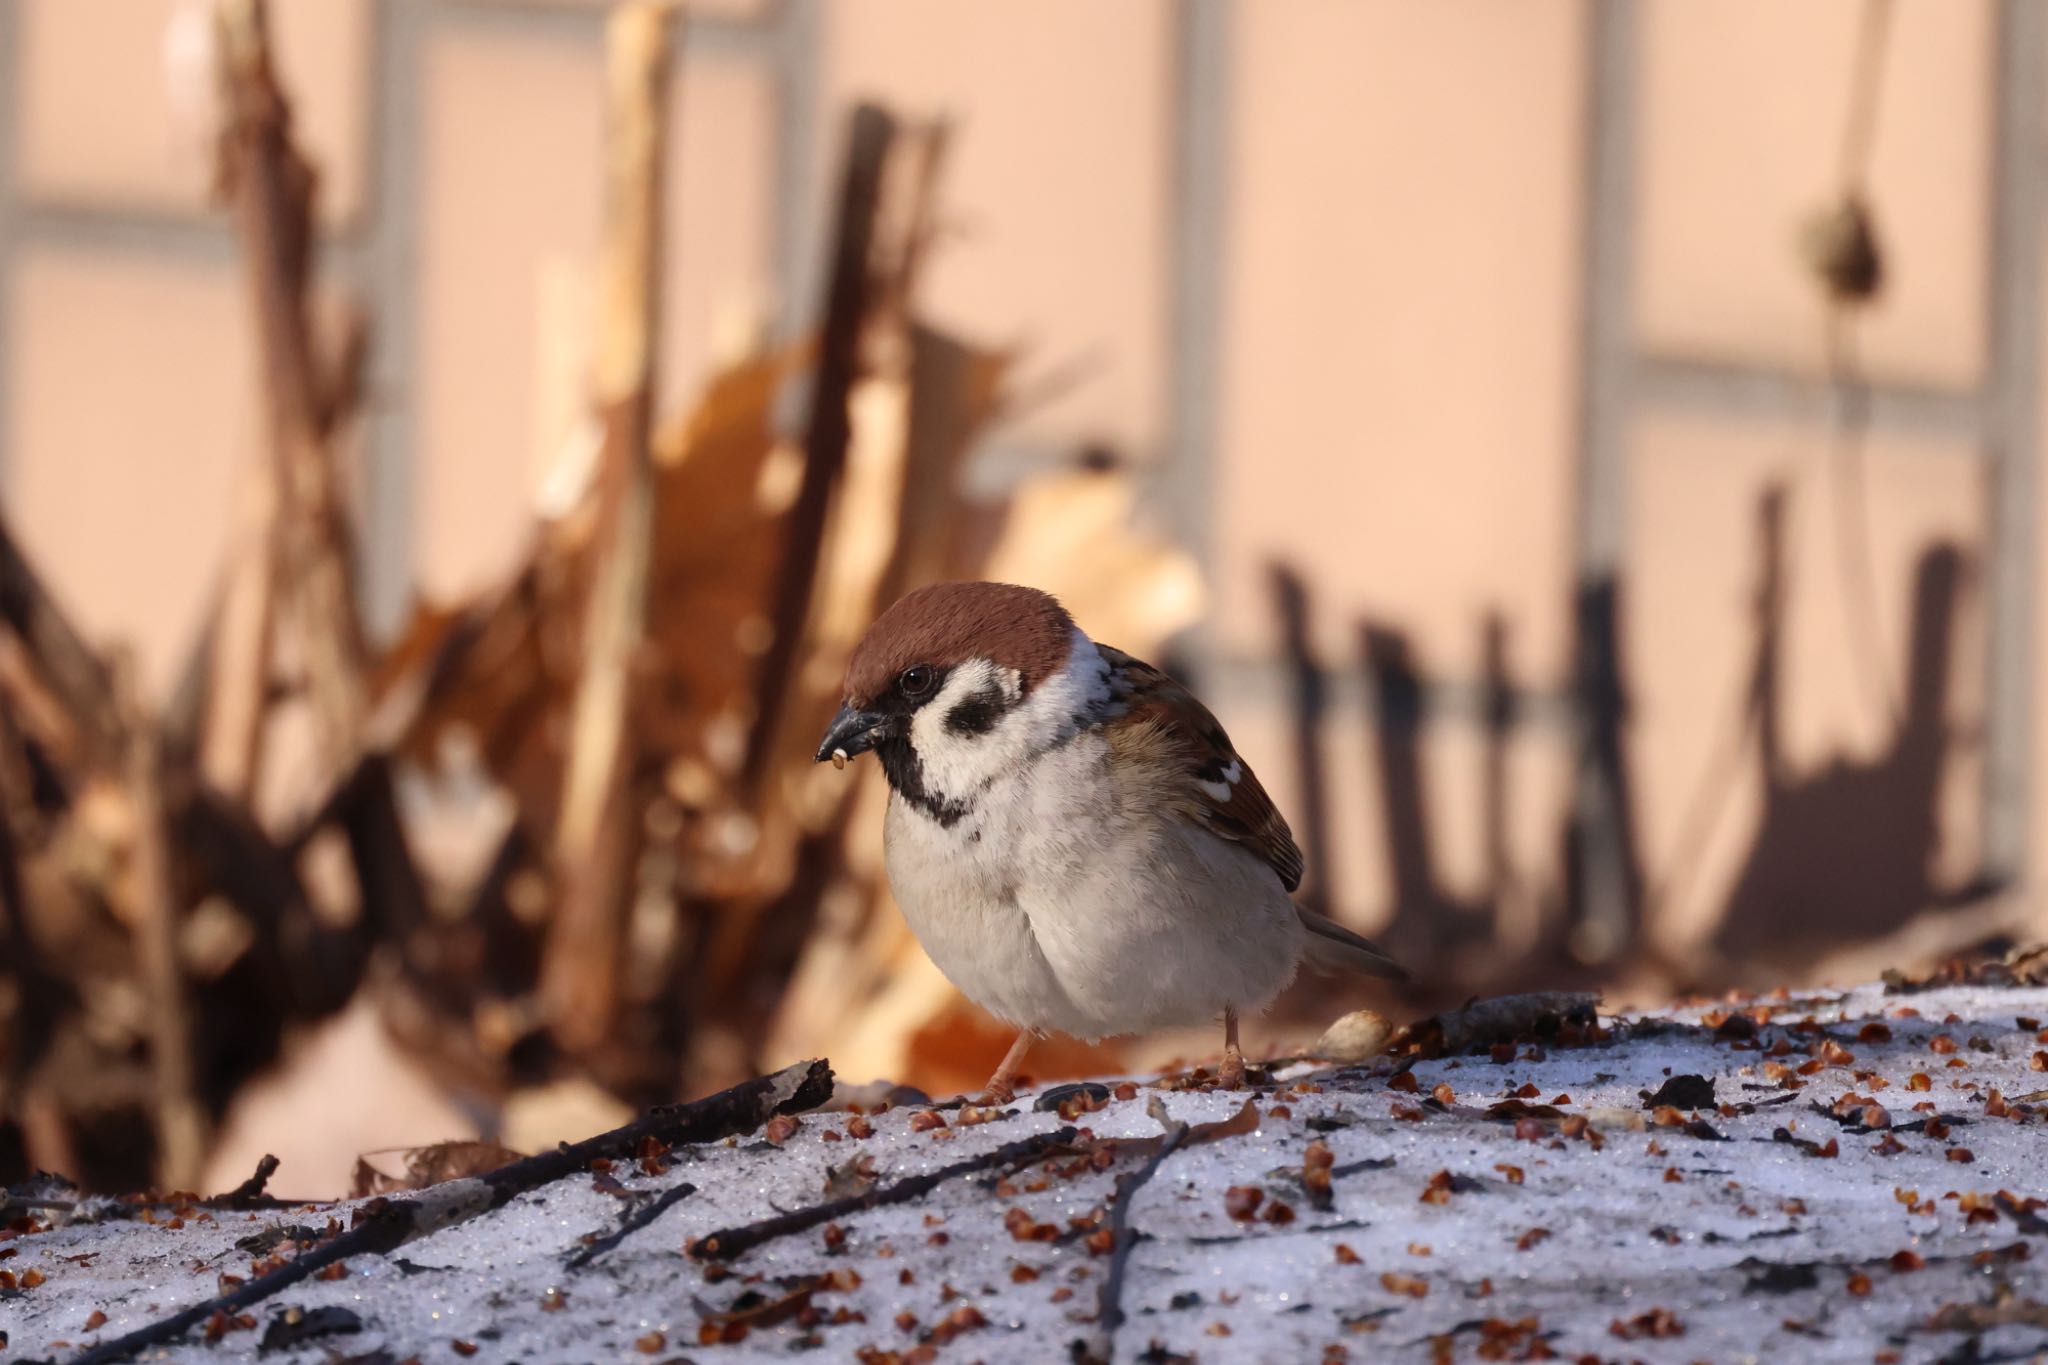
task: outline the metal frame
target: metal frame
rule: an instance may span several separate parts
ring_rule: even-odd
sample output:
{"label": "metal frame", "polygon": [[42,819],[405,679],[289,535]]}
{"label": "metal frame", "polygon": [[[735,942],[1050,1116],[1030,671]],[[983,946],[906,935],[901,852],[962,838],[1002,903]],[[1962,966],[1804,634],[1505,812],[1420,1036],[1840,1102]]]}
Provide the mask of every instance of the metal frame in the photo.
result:
{"label": "metal frame", "polygon": [[[1227,286],[1228,155],[1233,7],[1228,0],[1184,0],[1171,10],[1171,236],[1167,266],[1167,311],[1162,319],[1167,365],[1166,457],[1158,466],[1159,489],[1178,540],[1205,568],[1214,564],[1213,509],[1221,393],[1221,353]],[[1180,665],[1199,682],[1218,664],[1207,631],[1198,625],[1179,640]]]}
{"label": "metal frame", "polygon": [[[2015,884],[2026,877],[2031,836],[2038,551],[2043,216],[2048,157],[2038,118],[2048,87],[2044,64],[2048,17],[2035,0],[2001,0],[1995,35],[1997,66],[1991,175],[1993,241],[1986,283],[1990,334],[1988,373],[1979,391],[1962,393],[1882,381],[1862,385],[1871,431],[1952,443],[1989,463],[1989,612],[1982,872],[1989,883]],[[1591,98],[1586,183],[1580,456],[1575,567],[1580,584],[1621,570],[1626,556],[1626,497],[1631,423],[1644,411],[1704,412],[1719,418],[1798,426],[1829,420],[1829,407],[1814,403],[1812,376],[1645,352],[1630,335],[1641,12],[1633,0],[1596,0],[1589,33]],[[1581,841],[1584,855],[1613,858],[1617,831],[1595,824]],[[1595,806],[1596,823],[1612,819]]]}
{"label": "metal frame", "polygon": [[2042,354],[2043,177],[2048,164],[2039,121],[2048,82],[2044,75],[2044,44],[2048,44],[2048,18],[2036,0],[2003,0],[1994,32],[1998,62],[1993,165],[1993,238],[1988,270],[1990,356],[1985,407],[1989,427],[1984,451],[1991,462],[1989,647],[1985,755],[1983,870],[1994,880],[2018,884],[2028,873],[2034,745],[2039,567],[2039,412]]}
{"label": "metal frame", "polygon": [[[378,0],[369,8],[370,40],[366,197],[359,221],[321,234],[321,273],[350,283],[364,298],[373,316],[374,345],[362,420],[365,455],[361,493],[366,542],[376,551],[360,557],[368,624],[379,633],[399,627],[410,594],[411,458],[416,432],[413,389],[418,360],[417,310],[414,306],[419,229],[424,46],[437,24],[496,26],[595,40],[602,31],[605,9],[571,0]],[[19,0],[0,2],[0,148],[0,492],[6,487],[12,290],[21,246],[41,241],[112,253],[140,253],[229,264],[237,251],[233,231],[220,217],[153,208],[28,200],[17,178],[23,23]],[[695,51],[770,65],[777,93],[776,264],[785,282],[809,277],[816,230],[815,164],[818,45],[822,25],[818,0],[780,0],[758,21],[690,12],[679,61]],[[785,288],[784,328],[801,321],[810,295]]]}

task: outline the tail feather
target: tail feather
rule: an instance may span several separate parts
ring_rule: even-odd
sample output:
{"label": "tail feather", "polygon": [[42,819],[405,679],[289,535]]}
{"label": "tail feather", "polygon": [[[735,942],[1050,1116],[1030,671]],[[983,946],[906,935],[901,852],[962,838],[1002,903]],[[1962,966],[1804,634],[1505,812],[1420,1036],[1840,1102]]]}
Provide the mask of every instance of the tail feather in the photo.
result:
{"label": "tail feather", "polygon": [[1398,981],[1411,980],[1411,974],[1375,943],[1319,914],[1297,906],[1299,920],[1309,932],[1306,948],[1307,958],[1312,965],[1329,970],[1351,971]]}

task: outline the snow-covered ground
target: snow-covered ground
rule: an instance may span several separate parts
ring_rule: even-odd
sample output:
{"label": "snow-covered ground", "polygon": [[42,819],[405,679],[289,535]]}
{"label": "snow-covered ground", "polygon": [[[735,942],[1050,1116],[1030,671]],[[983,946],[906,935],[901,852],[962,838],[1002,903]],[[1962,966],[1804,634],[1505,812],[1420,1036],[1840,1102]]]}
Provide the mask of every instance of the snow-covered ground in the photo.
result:
{"label": "snow-covered ground", "polygon": [[[1130,1201],[1131,1252],[1113,1350],[1120,1361],[1521,1360],[1900,1362],[2024,1360],[2048,1350],[2048,1086],[2048,989],[1952,988],[1892,998],[1869,986],[1849,992],[1693,1010],[1629,1021],[1610,1041],[1423,1062],[1397,1090],[1380,1067],[1291,1072],[1256,1095],[1257,1117],[1171,1152]],[[245,1327],[225,1320],[144,1358],[204,1362],[458,1361],[780,1360],[809,1345],[826,1359],[1056,1361],[1102,1346],[1096,1316],[1115,1241],[1103,1212],[1149,1151],[1084,1141],[1159,1137],[1151,1102],[1190,1125],[1239,1115],[1246,1095],[1139,1087],[1096,1111],[1062,1117],[1020,1104],[982,1124],[901,1107],[858,1122],[845,1111],[804,1114],[796,1128],[673,1153],[667,1172],[648,1176],[632,1162],[542,1187],[496,1210],[249,1307]],[[0,1358],[62,1360],[212,1295],[262,1256],[251,1236],[350,1222],[348,1204],[56,1227],[0,1240]],[[1082,1127],[1083,1142],[1018,1170],[951,1178],[922,1196],[759,1245],[726,1264],[687,1254],[695,1239],[865,1187],[864,1155],[883,1186],[1062,1126]],[[573,1268],[568,1259],[645,1200],[685,1182],[698,1187],[611,1250]],[[1315,1208],[1301,1174],[1316,1164],[1330,1169],[1328,1209]],[[1686,1075],[1712,1082],[1712,1101],[1682,1081],[1660,1111],[1643,1097]],[[291,1325],[338,1328],[283,1345]]]}

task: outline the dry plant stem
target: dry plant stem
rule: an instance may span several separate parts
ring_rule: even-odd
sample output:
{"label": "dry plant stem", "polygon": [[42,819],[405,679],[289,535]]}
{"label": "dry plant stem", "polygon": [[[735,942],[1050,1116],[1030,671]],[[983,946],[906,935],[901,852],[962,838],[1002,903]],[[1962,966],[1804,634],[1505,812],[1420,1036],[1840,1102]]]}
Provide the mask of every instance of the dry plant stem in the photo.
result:
{"label": "dry plant stem", "polygon": [[584,622],[581,667],[571,714],[570,744],[554,850],[565,887],[561,909],[551,927],[541,988],[557,1037],[573,1051],[602,1044],[616,1016],[640,826],[633,799],[637,751],[632,731],[635,662],[644,644],[652,547],[655,473],[650,441],[660,264],[663,147],[669,100],[675,11],[669,4],[640,0],[617,11],[610,21],[607,215],[601,324],[595,382],[605,430],[599,485],[600,541]]}
{"label": "dry plant stem", "polygon": [[220,597],[201,644],[204,653],[189,662],[186,676],[204,682],[204,691],[181,684],[180,691],[201,696],[197,748],[199,771],[214,789],[244,802],[251,796],[262,761],[264,727],[273,643],[275,556],[274,552],[275,494],[268,462],[258,460],[238,497],[236,538],[228,556]]}
{"label": "dry plant stem", "polygon": [[124,661],[117,671],[117,690],[130,740],[126,776],[135,829],[132,869],[137,954],[150,1009],[151,1027],[149,1039],[157,1145],[157,1184],[164,1190],[189,1189],[197,1184],[203,1161],[208,1124],[197,1094],[190,1001],[178,958],[179,908],[172,879],[160,731],[135,700],[139,684],[132,661]]}
{"label": "dry plant stem", "polygon": [[174,1341],[218,1312],[232,1313],[267,1299],[325,1267],[354,1256],[385,1254],[415,1239],[458,1224],[506,1204],[519,1195],[585,1168],[596,1157],[627,1157],[648,1137],[669,1144],[709,1142],[754,1129],[775,1113],[810,1109],[830,1098],[832,1073],[826,1062],[805,1062],[676,1108],[654,1112],[610,1132],[513,1163],[485,1175],[446,1182],[410,1197],[379,1200],[364,1206],[354,1226],[275,1271],[79,1355],[71,1365],[98,1365],[127,1359],[137,1351]]}
{"label": "dry plant stem", "polygon": [[120,768],[124,752],[112,680],[104,664],[69,622],[0,520],[0,620],[16,634],[44,685],[57,697],[76,730],[87,761],[110,772]]}
{"label": "dry plant stem", "polygon": [[893,119],[879,107],[863,103],[854,110],[839,197],[832,265],[804,446],[805,464],[798,496],[788,516],[771,611],[772,636],[759,668],[758,704],[743,771],[743,787],[758,797],[762,780],[777,749],[794,686],[800,639],[810,615],[830,498],[843,470],[852,433],[848,401],[860,372],[862,336],[872,290],[871,252],[885,166],[895,130]]}
{"label": "dry plant stem", "polygon": [[983,358],[951,338],[919,325],[913,315],[914,292],[920,270],[936,233],[938,185],[950,139],[950,127],[942,122],[906,131],[904,155],[890,158],[906,162],[903,223],[892,233],[893,257],[885,284],[890,338],[908,351],[901,362],[907,370],[910,401],[897,534],[876,595],[879,608],[916,586],[961,575],[961,501],[959,472],[978,424],[973,411],[989,386]]}
{"label": "dry plant stem", "polygon": [[571,1254],[564,1262],[564,1269],[579,1269],[623,1243],[626,1238],[650,1225],[671,1207],[696,1193],[697,1187],[687,1182],[670,1188],[657,1197],[643,1201],[622,1219],[614,1231],[592,1241]]}
{"label": "dry plant stem", "polygon": [[264,1154],[251,1176],[227,1194],[220,1197],[218,1203],[231,1208],[255,1207],[269,1202],[266,1193],[268,1182],[280,1166],[280,1160],[274,1154]]}
{"label": "dry plant stem", "polygon": [[[4,770],[0,770],[0,991],[14,996],[11,1007],[1,1016],[0,1035],[0,1120],[14,1115],[18,1089],[31,1072],[41,1048],[53,1006],[32,937],[28,933],[21,871],[12,819],[15,803]],[[0,714],[0,745],[10,742],[5,716]]]}
{"label": "dry plant stem", "polygon": [[[801,483],[794,503],[782,520],[769,609],[771,628],[767,649],[755,669],[754,712],[740,778],[740,799],[764,825],[778,817],[777,792],[765,779],[778,762],[802,763],[795,746],[809,750],[808,717],[822,723],[826,712],[797,685],[820,585],[831,577],[826,543],[837,539],[829,513],[845,468],[853,434],[849,401],[864,369],[879,291],[875,262],[885,192],[915,186],[888,178],[898,132],[889,114],[864,104],[854,111],[839,194],[831,270],[811,390]],[[692,973],[704,986],[690,997],[709,1026],[695,1028],[690,1072],[701,1074],[753,1066],[753,1042],[771,1028],[758,1002],[779,996],[795,967],[822,891],[842,873],[845,805],[831,819],[806,829],[794,853],[792,874],[774,894],[725,904],[703,917],[710,921]]]}
{"label": "dry plant stem", "polygon": [[399,810],[391,760],[380,753],[368,754],[339,790],[338,818],[349,844],[364,903],[364,916],[373,926],[372,932],[394,939],[413,932],[428,919],[428,896],[408,842]]}
{"label": "dry plant stem", "polygon": [[1151,1112],[1164,1131],[1158,1146],[1144,1166],[1134,1173],[1119,1177],[1109,1212],[1109,1225],[1114,1243],[1111,1260],[1099,1294],[1096,1336],[1092,1342],[1077,1343],[1075,1359],[1107,1362],[1113,1358],[1115,1334],[1126,1318],[1120,1302],[1129,1260],[1139,1236],[1129,1225],[1130,1211],[1136,1195],[1189,1136],[1189,1125],[1170,1118],[1157,1098],[1152,1101]]}
{"label": "dry plant stem", "polygon": [[330,439],[340,400],[316,353],[309,310],[315,175],[292,141],[290,109],[274,77],[264,0],[219,0],[218,25],[227,124],[222,137],[222,185],[240,230],[262,359],[264,396],[271,448],[267,487],[272,506],[255,510],[248,519],[258,528],[269,510],[269,537],[258,534],[241,572],[278,576],[280,590],[261,588],[253,581],[230,584],[219,640],[234,671],[215,671],[215,687],[229,690],[238,710],[216,717],[234,732],[223,737],[252,779],[267,673],[278,606],[288,604],[311,695],[321,749],[330,769],[344,765],[360,736],[365,710],[365,647],[355,599],[352,544]]}
{"label": "dry plant stem", "polygon": [[733,1260],[755,1247],[872,1208],[906,1202],[921,1197],[948,1180],[987,1169],[1024,1164],[1051,1150],[1070,1146],[1079,1135],[1075,1128],[1068,1126],[1004,1145],[986,1153],[935,1170],[874,1187],[863,1194],[830,1200],[743,1226],[715,1231],[693,1242],[688,1249],[690,1256],[706,1260]]}

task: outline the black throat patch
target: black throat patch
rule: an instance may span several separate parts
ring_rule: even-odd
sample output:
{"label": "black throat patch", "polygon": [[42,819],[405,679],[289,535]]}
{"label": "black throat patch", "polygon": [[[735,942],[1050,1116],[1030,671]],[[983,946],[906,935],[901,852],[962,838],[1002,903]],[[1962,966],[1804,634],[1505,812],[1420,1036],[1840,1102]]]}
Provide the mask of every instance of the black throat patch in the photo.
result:
{"label": "black throat patch", "polygon": [[909,805],[936,821],[943,828],[951,828],[972,811],[971,803],[938,796],[925,786],[921,761],[908,738],[899,736],[883,740],[875,745],[874,751],[894,792]]}

